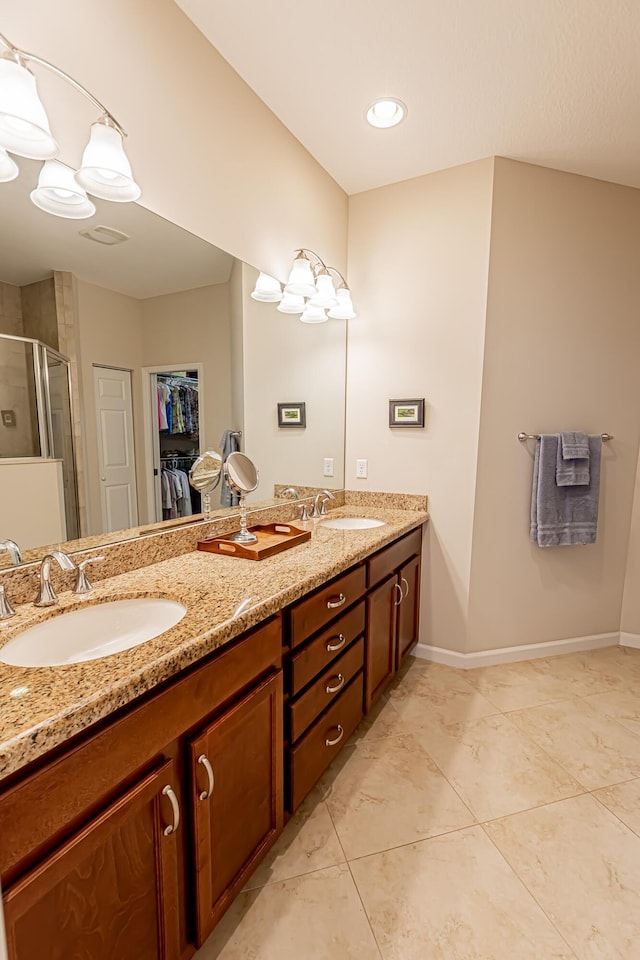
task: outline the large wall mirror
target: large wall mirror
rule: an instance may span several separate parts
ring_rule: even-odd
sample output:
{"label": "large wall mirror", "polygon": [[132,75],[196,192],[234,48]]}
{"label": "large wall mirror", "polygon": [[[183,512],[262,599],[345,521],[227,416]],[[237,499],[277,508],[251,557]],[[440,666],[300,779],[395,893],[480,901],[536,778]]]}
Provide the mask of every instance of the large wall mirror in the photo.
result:
{"label": "large wall mirror", "polygon": [[[0,540],[16,540],[26,561],[38,558],[42,547],[65,542],[68,549],[118,540],[188,520],[200,510],[198,495],[185,489],[184,476],[197,455],[208,449],[239,448],[253,459],[260,472],[260,486],[253,500],[271,501],[277,486],[342,488],[344,484],[346,325],[342,320],[310,325],[250,297],[258,270],[137,205],[96,202],[97,214],[88,220],[65,220],[38,210],[28,198],[40,165],[22,160],[19,179],[0,185]],[[293,407],[288,420],[279,415],[278,404]],[[12,562],[9,552],[0,550],[0,568]],[[304,425],[299,424],[295,410],[304,403]],[[224,496],[213,506],[229,509]]]}

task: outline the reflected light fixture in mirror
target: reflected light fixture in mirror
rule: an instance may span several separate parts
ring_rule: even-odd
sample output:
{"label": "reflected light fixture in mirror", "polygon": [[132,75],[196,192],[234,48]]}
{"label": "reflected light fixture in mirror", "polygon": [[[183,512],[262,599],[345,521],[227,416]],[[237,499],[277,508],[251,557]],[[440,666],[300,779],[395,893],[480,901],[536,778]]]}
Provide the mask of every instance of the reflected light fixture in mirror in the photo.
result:
{"label": "reflected light fixture in mirror", "polygon": [[[350,290],[343,275],[335,267],[327,266],[317,254],[302,247],[297,253],[283,294],[279,280],[261,272],[251,297],[256,300],[266,302],[274,302],[279,301],[277,309],[282,313],[299,314],[302,322],[309,323],[320,323],[330,318],[341,320],[355,319],[356,316],[351,299]],[[335,288],[331,273],[335,273],[340,281],[339,289]]]}
{"label": "reflected light fixture in mirror", "polygon": [[[58,216],[73,219],[87,218],[95,214],[95,208],[86,196],[86,191],[102,199],[118,202],[129,202],[138,199],[141,192],[133,177],[131,167],[124,151],[123,142],[126,133],[106,107],[81,84],[50,62],[16,47],[0,33],[0,43],[6,50],[0,61],[0,182],[15,178],[4,174],[9,153],[20,157],[45,161],[38,185],[31,195],[34,203],[41,209]],[[36,79],[27,64],[39,64],[60,77],[89,100],[100,112],[100,118],[92,125],[89,143],[85,149],[80,170],[71,174],[72,184],[61,165],[50,165],[60,150],[52,134],[47,114],[38,94]]]}

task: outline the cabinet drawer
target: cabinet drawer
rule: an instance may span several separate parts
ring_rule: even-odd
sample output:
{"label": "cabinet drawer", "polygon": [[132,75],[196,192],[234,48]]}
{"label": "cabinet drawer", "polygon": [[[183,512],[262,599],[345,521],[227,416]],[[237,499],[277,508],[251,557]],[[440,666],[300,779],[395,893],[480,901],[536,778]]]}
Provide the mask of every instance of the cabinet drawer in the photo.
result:
{"label": "cabinet drawer", "polygon": [[356,728],[363,715],[363,680],[361,672],[352,683],[339,697],[290,752],[290,788],[291,812],[295,811],[329,764],[338,753]]}
{"label": "cabinet drawer", "polygon": [[362,637],[333,664],[326,670],[298,700],[289,707],[291,742],[296,741],[317,717],[339,694],[349,683],[358,671],[362,669],[364,661],[364,639]]}
{"label": "cabinet drawer", "polygon": [[365,622],[365,606],[363,601],[336,621],[298,652],[291,657],[291,695],[295,696],[352,643],[354,639],[364,632]]}
{"label": "cabinet drawer", "polygon": [[354,603],[364,594],[366,583],[366,571],[364,566],[360,566],[343,575],[294,605],[290,612],[290,641],[292,647],[296,647]]}
{"label": "cabinet drawer", "polygon": [[380,582],[413,556],[421,552],[422,529],[421,527],[372,556],[367,562],[368,574],[368,587],[373,586]]}

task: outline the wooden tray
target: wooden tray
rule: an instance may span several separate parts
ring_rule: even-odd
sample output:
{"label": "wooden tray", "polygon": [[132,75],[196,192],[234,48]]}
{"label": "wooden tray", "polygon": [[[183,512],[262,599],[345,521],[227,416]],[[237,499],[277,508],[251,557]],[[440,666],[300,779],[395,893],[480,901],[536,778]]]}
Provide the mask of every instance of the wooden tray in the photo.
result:
{"label": "wooden tray", "polygon": [[197,546],[199,550],[217,553],[222,555],[239,557],[254,560],[259,560],[267,558],[306,541],[311,538],[311,532],[300,529],[288,523],[273,523],[275,524],[256,525],[248,529],[259,538],[256,542],[250,544],[238,543],[224,537],[213,538],[202,541],[198,541]]}

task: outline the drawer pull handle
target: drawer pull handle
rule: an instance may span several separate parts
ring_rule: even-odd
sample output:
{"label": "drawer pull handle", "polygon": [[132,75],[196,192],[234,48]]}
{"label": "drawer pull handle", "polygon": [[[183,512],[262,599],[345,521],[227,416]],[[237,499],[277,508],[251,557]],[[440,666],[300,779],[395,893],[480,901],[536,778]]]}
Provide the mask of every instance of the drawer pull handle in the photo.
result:
{"label": "drawer pull handle", "polygon": [[180,823],[180,812],[178,800],[174,791],[170,785],[166,785],[162,791],[162,795],[167,796],[171,804],[173,816],[173,823],[168,825],[164,829],[164,835],[168,836],[176,832]]}
{"label": "drawer pull handle", "polygon": [[325,746],[330,747],[335,745],[339,743],[342,739],[344,735],[344,728],[339,724],[337,724],[336,727],[338,731],[338,736],[334,739],[325,738]]}
{"label": "drawer pull handle", "polygon": [[332,609],[340,607],[344,605],[346,601],[346,597],[344,594],[340,593],[336,599],[326,601],[326,605],[328,609]]}
{"label": "drawer pull handle", "polygon": [[326,647],[327,652],[333,652],[337,651],[341,649],[345,646],[346,642],[346,638],[343,634],[339,634],[337,638],[339,642],[335,644],[331,644],[330,642],[327,642]]}
{"label": "drawer pull handle", "polygon": [[336,676],[337,684],[332,686],[328,683],[325,689],[327,694],[332,694],[340,690],[344,686],[345,682],[345,677],[340,673]]}
{"label": "drawer pull handle", "polygon": [[403,593],[400,584],[396,583],[394,585],[394,589],[399,591],[399,598],[395,601],[394,602],[394,606],[398,607],[402,601],[403,599]]}
{"label": "drawer pull handle", "polygon": [[402,576],[401,580],[402,582],[406,587],[406,592],[403,597],[405,600],[409,593],[409,584],[406,578]]}
{"label": "drawer pull handle", "polygon": [[206,770],[208,778],[208,789],[200,792],[199,795],[199,799],[203,801],[209,798],[213,794],[215,780],[211,764],[204,753],[197,758],[197,763],[201,764]]}

